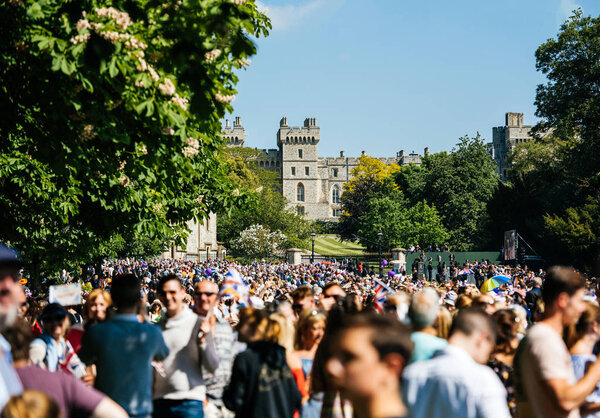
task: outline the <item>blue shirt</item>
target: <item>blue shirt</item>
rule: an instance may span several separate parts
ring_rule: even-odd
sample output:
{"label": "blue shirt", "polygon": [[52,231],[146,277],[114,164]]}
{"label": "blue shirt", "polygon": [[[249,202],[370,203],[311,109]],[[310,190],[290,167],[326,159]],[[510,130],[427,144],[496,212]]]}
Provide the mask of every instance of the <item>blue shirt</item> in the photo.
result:
{"label": "blue shirt", "polygon": [[126,410],[129,415],[147,415],[152,413],[152,395],[151,391],[152,379],[151,360],[162,360],[170,353],[164,341],[160,328],[152,324],[139,322],[137,315],[133,314],[116,314],[112,320],[92,326],[84,334],[82,338],[82,346],[78,354],[82,360],[88,364],[96,364],[97,374],[94,387],[107,395]]}
{"label": "blue shirt", "polygon": [[404,402],[409,411],[408,417],[449,418],[509,418],[510,414],[508,409],[506,389],[492,369],[486,366],[476,363],[468,353],[463,349],[454,345],[449,345],[442,350],[437,352],[432,359],[415,363],[407,367],[403,373],[402,393]]}
{"label": "blue shirt", "polygon": [[410,363],[431,359],[435,353],[447,346],[447,341],[441,338],[422,332],[413,332],[411,335],[411,339],[414,344],[414,348]]}
{"label": "blue shirt", "polygon": [[12,359],[10,349],[10,345],[2,335],[0,335],[0,351],[1,349],[0,358],[0,411],[5,405],[11,396],[16,395],[20,395],[23,391],[22,386],[11,363]]}
{"label": "blue shirt", "polygon": [[[571,358],[576,379],[579,380],[584,377],[585,374],[590,365],[596,361],[596,356],[592,354],[587,355],[585,354],[579,354],[577,355],[571,355]],[[596,387],[596,388],[586,399],[586,401],[592,403],[596,403],[600,402],[600,382]],[[589,417],[600,418],[600,412],[597,412],[593,414],[584,415],[585,417]]]}

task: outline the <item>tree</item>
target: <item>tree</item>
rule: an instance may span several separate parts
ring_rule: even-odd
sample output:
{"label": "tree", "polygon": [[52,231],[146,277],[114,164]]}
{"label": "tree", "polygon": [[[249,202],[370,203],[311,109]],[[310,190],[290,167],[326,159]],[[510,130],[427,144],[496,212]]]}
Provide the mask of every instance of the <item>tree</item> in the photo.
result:
{"label": "tree", "polygon": [[374,198],[388,196],[397,191],[397,187],[394,183],[392,175],[401,168],[396,164],[386,165],[381,161],[367,155],[362,155],[359,159],[359,164],[351,170],[351,178],[348,182],[344,184],[341,199],[342,212],[338,226],[338,231],[342,239],[354,240],[360,228],[360,219],[364,212],[369,201]]}
{"label": "tree", "polygon": [[502,202],[502,210],[489,211],[493,221],[498,224],[512,224],[520,230],[544,256],[550,263],[563,263],[585,268],[595,274],[600,271],[600,225],[597,221],[600,197],[600,133],[598,129],[600,122],[600,98],[597,93],[597,85],[600,74],[598,63],[600,59],[600,18],[583,17],[580,9],[563,24],[556,38],[550,39],[536,50],[536,66],[547,78],[547,82],[538,86],[536,96],[537,116],[545,119],[534,128],[536,132],[551,132],[548,136],[515,147],[510,156],[513,165],[510,174],[511,184],[498,190],[500,195],[494,198],[494,202]]}
{"label": "tree", "polygon": [[440,217],[435,207],[429,206],[424,202],[419,202],[414,205],[410,205],[403,199],[401,193],[397,192],[393,195],[370,199],[368,203],[366,209],[360,219],[359,235],[362,244],[371,250],[377,250],[378,232],[382,231],[382,244],[384,248],[402,247],[407,248],[412,245],[424,247],[435,244],[445,244],[449,236],[443,225]]}
{"label": "tree", "polygon": [[267,258],[272,256],[281,255],[284,249],[284,243],[286,239],[285,235],[278,231],[271,231],[269,228],[262,225],[254,224],[241,232],[239,238],[232,241],[232,250],[239,255],[256,258]]}
{"label": "tree", "polygon": [[236,186],[228,179],[221,155],[220,118],[232,109],[238,70],[244,68],[256,50],[252,37],[267,35],[270,24],[267,17],[258,11],[253,1],[187,0],[168,3],[141,0],[92,2],[87,0],[16,0],[0,3],[0,109],[3,114],[0,124],[0,211],[4,216],[0,226],[0,239],[18,247],[31,262],[36,273],[66,262],[79,263],[102,256],[99,249],[117,233],[129,240],[133,234],[164,242],[173,238],[182,241],[187,233],[186,220],[203,218],[209,213],[245,204],[233,192]]}
{"label": "tree", "polygon": [[291,210],[287,208],[287,201],[277,188],[278,184],[277,175],[273,172],[267,171],[257,166],[256,159],[261,152],[248,148],[229,148],[224,152],[227,157],[229,169],[228,175],[240,188],[240,193],[245,193],[249,197],[244,205],[234,207],[230,212],[222,211],[217,218],[218,226],[217,230],[219,239],[228,247],[234,246],[233,241],[239,238],[241,232],[253,225],[261,225],[273,231],[280,231],[286,238],[280,247],[285,248],[298,247],[307,249],[311,223]]}
{"label": "tree", "polygon": [[442,152],[423,157],[422,166],[418,169],[400,170],[396,175],[396,182],[402,187],[402,191],[412,206],[424,201],[436,208],[449,235],[449,241],[455,250],[469,250],[484,244],[487,239],[486,230],[487,218],[486,205],[494,193],[499,181],[494,164],[479,134],[475,138],[461,137],[458,144],[450,153]]}

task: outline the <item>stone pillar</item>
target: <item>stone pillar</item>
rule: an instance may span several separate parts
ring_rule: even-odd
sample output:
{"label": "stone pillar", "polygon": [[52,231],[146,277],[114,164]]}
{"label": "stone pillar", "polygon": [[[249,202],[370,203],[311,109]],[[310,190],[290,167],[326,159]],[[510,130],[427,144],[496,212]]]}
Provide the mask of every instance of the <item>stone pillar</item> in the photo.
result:
{"label": "stone pillar", "polygon": [[396,269],[401,270],[403,267],[406,272],[406,250],[403,248],[394,248],[391,250],[392,256],[392,264],[395,270]]}
{"label": "stone pillar", "polygon": [[288,262],[293,265],[298,265],[302,263],[302,254],[303,250],[296,248],[291,248],[287,250],[287,252]]}

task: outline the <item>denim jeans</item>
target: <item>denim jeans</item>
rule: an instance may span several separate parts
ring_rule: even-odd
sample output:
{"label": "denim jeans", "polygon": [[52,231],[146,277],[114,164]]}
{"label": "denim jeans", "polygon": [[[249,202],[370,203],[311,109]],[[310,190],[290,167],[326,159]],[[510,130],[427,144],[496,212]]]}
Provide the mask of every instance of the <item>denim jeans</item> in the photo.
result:
{"label": "denim jeans", "polygon": [[154,409],[153,418],[204,418],[203,405],[203,401],[193,400],[184,400],[158,399],[154,401]]}

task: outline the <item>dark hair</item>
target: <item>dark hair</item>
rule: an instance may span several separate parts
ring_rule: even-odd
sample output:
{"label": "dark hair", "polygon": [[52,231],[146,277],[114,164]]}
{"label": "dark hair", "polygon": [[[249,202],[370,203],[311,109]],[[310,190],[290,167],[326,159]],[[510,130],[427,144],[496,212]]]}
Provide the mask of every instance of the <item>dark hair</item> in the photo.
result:
{"label": "dark hair", "polygon": [[114,304],[118,309],[135,307],[139,304],[141,295],[141,284],[139,279],[133,274],[122,274],[117,276],[112,280],[111,290],[111,294]]}
{"label": "dark hair", "polygon": [[30,326],[23,320],[19,319],[10,327],[2,332],[2,334],[11,346],[11,353],[14,360],[25,360],[29,359],[29,348],[30,344],[33,340],[33,336]]}
{"label": "dark hair", "polygon": [[314,292],[309,286],[305,285],[303,285],[294,290],[291,295],[294,301],[295,300],[300,300],[304,299],[308,297],[313,297],[315,296]]}
{"label": "dark hair", "polygon": [[504,309],[496,311],[493,315],[496,324],[496,329],[497,333],[496,340],[496,351],[505,353],[506,354],[512,354],[515,349],[511,344],[517,336],[517,316],[515,311],[511,309]]}
{"label": "dark hair", "polygon": [[157,290],[158,294],[164,294],[163,290],[164,284],[172,280],[173,280],[177,281],[180,287],[183,288],[183,285],[179,277],[175,274],[166,274],[168,275],[163,275],[159,280],[157,287]]}
{"label": "dark hair", "polygon": [[[351,329],[362,328],[369,330],[370,334],[370,342],[377,351],[379,356],[381,360],[388,354],[394,353],[399,354],[408,362],[412,355],[414,344],[410,337],[410,332],[407,326],[403,324],[396,318],[390,315],[380,315],[372,312],[347,315],[342,319],[341,329],[340,327],[337,334]],[[338,340],[333,337],[332,341]]]}
{"label": "dark hair", "polygon": [[326,283],[324,287],[323,288],[323,294],[329,289],[333,287],[337,286],[343,289],[339,283],[335,281],[331,281],[327,283]]}
{"label": "dark hair", "polygon": [[560,266],[552,266],[547,272],[543,285],[542,294],[542,298],[548,310],[561,293],[566,293],[570,296],[572,296],[580,289],[585,288],[585,280],[581,274],[571,268]]}
{"label": "dark hair", "polygon": [[497,335],[496,324],[493,318],[482,310],[474,307],[470,307],[459,310],[459,312],[453,320],[449,335],[450,336],[457,332],[470,336],[475,332],[489,332],[491,341],[495,341]]}

